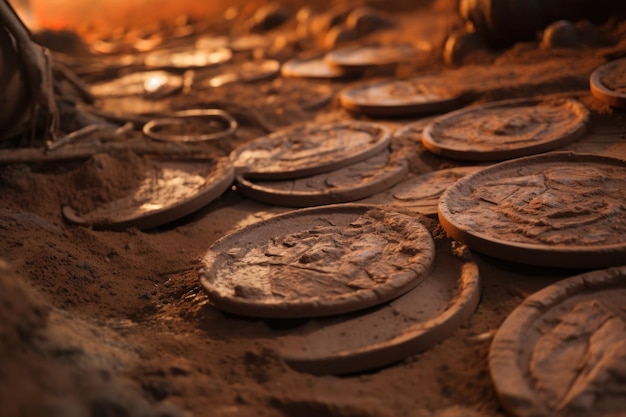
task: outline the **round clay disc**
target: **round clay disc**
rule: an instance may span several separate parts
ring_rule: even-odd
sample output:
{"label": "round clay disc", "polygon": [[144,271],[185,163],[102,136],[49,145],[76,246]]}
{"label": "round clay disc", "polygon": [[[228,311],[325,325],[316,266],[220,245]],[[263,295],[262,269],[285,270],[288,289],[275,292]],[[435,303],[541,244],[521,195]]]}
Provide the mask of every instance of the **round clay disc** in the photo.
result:
{"label": "round clay disc", "polygon": [[626,207],[626,161],[607,157],[563,152],[556,152],[512,160],[487,167],[458,181],[442,195],[439,206],[439,220],[448,234],[478,251],[502,259],[542,266],[582,268],[599,268],[623,264],[626,257]]}
{"label": "round clay disc", "polygon": [[214,160],[192,161],[155,161],[146,172],[143,180],[133,193],[123,198],[106,203],[90,212],[78,213],[68,205],[63,208],[64,217],[71,222],[100,229],[122,230],[129,227],[146,229],[162,225],[186,216],[205,206],[218,197],[231,186],[234,179],[234,169],[228,157]]}
{"label": "round clay disc", "polygon": [[203,261],[203,267],[200,272],[201,282],[211,302],[218,308],[231,313],[268,318],[316,317],[346,313],[381,304],[410,290],[427,277],[432,267],[435,251],[433,240],[429,232],[414,216],[383,210],[370,206],[345,204],[293,211],[253,224],[221,238],[211,246]]}
{"label": "round clay disc", "polygon": [[183,77],[179,75],[163,71],[155,70],[157,71],[145,71],[128,74],[113,80],[93,84],[90,88],[92,94],[96,96],[105,97],[146,96],[164,96],[173,93],[182,89],[183,85]]}
{"label": "round clay disc", "polygon": [[436,216],[439,200],[441,196],[446,190],[460,179],[483,168],[484,167],[469,166],[471,167],[459,167],[441,170],[421,175],[411,176],[405,179],[394,186],[384,191],[359,201],[359,203],[381,205],[389,205],[399,207],[424,215],[431,216]]}
{"label": "round clay disc", "polygon": [[373,67],[386,65],[390,65],[412,60],[416,58],[420,52],[430,51],[428,44],[420,45],[420,49],[408,44],[399,44],[395,45],[376,45],[354,46],[335,50],[326,54],[324,59],[332,66],[348,71],[363,70]]}
{"label": "round clay disc", "polygon": [[228,62],[232,57],[232,52],[229,48],[219,47],[212,49],[191,49],[163,50],[152,52],[145,57],[144,64],[150,68],[190,69],[207,67]]}
{"label": "round clay disc", "polygon": [[511,415],[545,417],[626,416],[626,403],[624,393],[626,389],[626,311],[624,303],[626,296],[626,266],[586,273],[557,282],[530,296],[509,315],[497,332],[490,348],[489,367],[496,392],[503,406]]}
{"label": "round clay disc", "polygon": [[430,151],[443,157],[473,161],[489,161],[510,159],[545,152],[564,145],[577,139],[585,133],[589,119],[589,112],[581,102],[569,99],[524,99],[501,101],[455,111],[439,117],[423,130],[422,143]]}
{"label": "round clay disc", "polygon": [[425,76],[406,80],[389,80],[372,82],[348,88],[342,91],[339,96],[341,105],[349,111],[375,117],[396,116],[430,113],[439,113],[454,110],[460,106],[457,94],[451,90],[434,82],[434,77]]}
{"label": "round clay disc", "polygon": [[230,83],[239,82],[253,82],[271,78],[278,74],[281,66],[279,62],[275,60],[262,60],[258,61],[247,61],[236,64],[229,64],[225,67],[219,67],[223,70],[218,74],[206,79],[205,79],[196,84],[201,87],[219,87]]}
{"label": "round clay disc", "polygon": [[286,77],[318,78],[321,79],[335,79],[344,77],[346,74],[339,68],[331,66],[321,57],[315,57],[317,58],[301,59],[293,59],[284,63],[281,69],[281,74]]}
{"label": "round clay disc", "polygon": [[380,153],[360,162],[332,171],[308,177],[281,181],[251,181],[246,179],[244,175],[237,175],[238,189],[249,198],[273,205],[293,207],[306,207],[355,201],[386,189],[400,181],[408,173],[408,162],[397,153],[392,153],[388,148]]}
{"label": "round clay disc", "polygon": [[363,160],[378,153],[390,145],[391,133],[387,128],[379,124],[360,122],[341,122],[321,125],[309,124],[296,126],[261,137],[240,146],[230,154],[238,174],[245,174],[247,179],[265,179],[274,180],[300,178],[334,170]]}
{"label": "round clay disc", "polygon": [[[468,248],[439,235],[435,235],[436,255],[434,268],[419,285],[402,296],[378,308],[339,317],[312,321],[280,341],[277,352],[290,366],[299,371],[317,374],[345,374],[370,370],[402,360],[411,355],[427,350],[451,334],[471,317],[479,303],[480,289],[478,266],[472,261]],[[422,218],[425,223],[429,220]]]}
{"label": "round clay disc", "polygon": [[614,107],[626,107],[626,58],[616,60],[611,61],[597,68],[590,76],[590,88],[593,95],[600,100]]}

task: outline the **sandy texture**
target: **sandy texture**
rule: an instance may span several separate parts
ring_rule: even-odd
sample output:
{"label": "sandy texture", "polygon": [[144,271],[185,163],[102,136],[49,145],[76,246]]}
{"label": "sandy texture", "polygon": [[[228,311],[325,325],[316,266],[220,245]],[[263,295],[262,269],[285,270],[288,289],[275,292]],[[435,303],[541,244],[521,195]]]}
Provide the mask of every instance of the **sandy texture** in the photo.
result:
{"label": "sandy texture", "polygon": [[[122,114],[204,107],[225,109],[237,117],[240,127],[233,137],[213,143],[187,144],[149,142],[138,132],[123,141],[106,142],[106,135],[50,153],[37,149],[18,154],[0,148],[0,254],[12,267],[8,282],[23,284],[24,291],[15,292],[3,286],[0,290],[0,349],[13,345],[0,356],[0,416],[122,416],[169,415],[157,412],[166,407],[172,416],[373,417],[501,417],[505,415],[491,382],[487,360],[491,339],[508,314],[532,293],[575,273],[568,269],[533,268],[476,254],[482,285],[482,298],[474,315],[442,341],[421,353],[376,370],[344,376],[315,376],[293,370],[278,354],[277,339],[305,330],[308,320],[265,320],[220,313],[209,301],[198,280],[200,262],[213,242],[234,230],[283,210],[251,201],[232,189],[195,214],[151,230],[128,229],[118,232],[92,229],[65,223],[60,208],[68,204],[87,211],[123,195],[141,181],[142,156],[150,152],[172,156],[227,155],[237,146],[295,123],[312,122],[319,124],[352,120],[334,99],[336,92],[371,78],[361,80],[326,81],[279,77],[252,84],[229,84],[218,88],[196,89],[160,100],[111,99],[97,101],[98,106]],[[446,69],[436,54],[447,32],[461,24],[435,4],[434,8],[412,11],[391,1],[383,6],[397,21],[396,29],[373,33],[361,39],[386,43],[428,39],[435,47],[431,62],[406,66],[398,76],[438,75],[445,83],[463,88],[463,104],[475,104],[504,99],[553,95],[580,99],[591,111],[590,131],[567,148],[589,153],[626,157],[624,114],[589,94],[589,74],[599,65],[626,52],[626,24],[617,20],[602,26],[585,25],[595,35],[579,48],[546,50],[536,42],[519,43],[506,50],[471,55],[462,68]],[[464,164],[429,153],[416,137],[405,137],[415,151],[408,163],[412,174],[416,175]],[[271,32],[271,40],[284,35],[284,45],[265,54],[281,60],[299,56],[303,48],[324,52],[314,45],[291,41],[297,25],[293,17],[284,27]],[[58,335],[49,349],[35,350],[33,342],[50,325]],[[416,134],[422,121],[409,118],[383,121],[393,130],[412,123]],[[246,21],[259,3],[246,1],[233,25]],[[225,21],[210,27],[210,34],[227,34]],[[91,83],[102,76],[91,67],[75,65],[82,70],[89,69]],[[233,62],[250,59],[250,53],[234,54]],[[215,4],[195,2],[194,7],[208,10]],[[110,33],[94,33],[103,37],[121,29],[117,19]],[[98,383],[123,385],[109,392]],[[29,295],[35,293],[38,300],[33,313]],[[45,406],[53,401],[60,409],[56,414]],[[140,16],[144,21],[158,12],[152,9]],[[98,56],[98,64],[109,63],[108,56]],[[49,310],[47,320],[36,309]],[[174,7],[183,3],[166,2]]]}

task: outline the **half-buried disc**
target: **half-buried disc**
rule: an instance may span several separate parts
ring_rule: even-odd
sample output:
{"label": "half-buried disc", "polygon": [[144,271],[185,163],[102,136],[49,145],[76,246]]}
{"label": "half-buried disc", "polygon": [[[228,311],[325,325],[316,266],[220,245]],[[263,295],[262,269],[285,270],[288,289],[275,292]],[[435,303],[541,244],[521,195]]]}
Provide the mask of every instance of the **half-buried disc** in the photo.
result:
{"label": "half-buried disc", "polygon": [[265,136],[253,140],[240,146],[231,153],[231,158],[234,162],[238,174],[245,174],[247,179],[266,179],[277,180],[290,179],[313,175],[334,170],[363,160],[380,152],[390,144],[391,134],[387,128],[378,124],[359,122],[343,122],[321,125],[308,124],[290,128]]}
{"label": "half-buried disc", "polygon": [[232,50],[222,47],[218,47],[213,49],[206,49],[180,48],[176,49],[160,50],[152,52],[145,57],[144,63],[146,67],[151,68],[169,69],[178,70],[203,68],[228,62],[232,57]]}
{"label": "half-buried disc", "polygon": [[354,201],[385,190],[400,181],[408,172],[408,164],[402,152],[395,152],[385,149],[380,153],[365,160],[334,171],[291,180],[275,181],[251,181],[246,179],[244,175],[237,175],[238,188],[248,197],[268,204],[292,207],[306,207]]}
{"label": "half-buried disc", "polygon": [[422,54],[431,53],[432,46],[426,42],[422,42],[416,47],[410,44],[380,45],[363,45],[347,47],[328,52],[324,58],[331,66],[339,68],[345,71],[361,71],[369,68],[387,65],[391,65],[414,60]]}
{"label": "half-buried disc", "polygon": [[438,118],[425,128],[422,135],[422,143],[431,152],[447,158],[474,161],[497,161],[545,152],[564,145],[581,137],[586,131],[590,113],[582,103],[571,99],[522,99],[496,102],[474,107],[470,107],[449,113]]}
{"label": "half-buried disc", "polygon": [[162,225],[186,216],[205,206],[218,197],[231,186],[234,179],[234,169],[228,157],[213,160],[191,161],[153,161],[146,170],[143,179],[135,189],[125,197],[104,204],[90,212],[79,213],[70,206],[63,207],[63,215],[69,222],[101,229],[121,230],[130,227],[146,229]]}
{"label": "half-buried disc", "polygon": [[446,190],[460,179],[483,168],[472,166],[470,167],[459,167],[441,170],[421,175],[411,176],[403,180],[394,186],[386,190],[359,201],[359,203],[365,204],[388,205],[399,207],[424,215],[431,216],[436,216],[440,197]]}
{"label": "half-buried disc", "polygon": [[409,291],[426,278],[432,268],[435,252],[433,240],[428,230],[414,216],[380,209],[370,206],[345,204],[293,211],[251,225],[227,235],[213,244],[204,258],[200,274],[201,282],[211,302],[218,308],[228,312],[242,315],[271,318],[315,317],[346,313],[378,305]]}
{"label": "half-buried disc", "polygon": [[583,268],[599,268],[624,264],[626,257],[626,205],[626,161],[607,157],[563,152],[554,152],[541,155],[522,158],[493,165],[460,179],[443,194],[439,206],[439,220],[449,235],[476,250],[501,259],[541,266]]}
{"label": "half-buried disc", "polygon": [[282,65],[281,74],[286,77],[300,77],[307,78],[330,79],[335,79],[344,77],[347,75],[340,69],[330,65],[321,57],[313,57],[315,58],[301,59],[293,59],[286,62]]}
{"label": "half-buried disc", "polygon": [[557,282],[530,296],[509,315],[497,332],[490,348],[489,366],[496,393],[505,409],[513,416],[559,417],[596,416],[602,417],[626,415],[626,403],[624,395],[626,387],[626,313],[624,306],[626,295],[626,266],[586,273]]}
{"label": "half-buried disc", "polygon": [[[318,374],[344,374],[370,370],[399,361],[409,356],[428,349],[448,336],[469,319],[477,307],[480,297],[480,285],[477,265],[471,259],[468,248],[438,234],[434,238],[436,249],[436,257],[433,269],[421,284],[404,295],[378,308],[339,317],[311,321],[292,335],[284,337],[279,346],[278,353],[291,366],[300,371]],[[425,218],[421,220],[433,231],[436,227],[436,221]]]}

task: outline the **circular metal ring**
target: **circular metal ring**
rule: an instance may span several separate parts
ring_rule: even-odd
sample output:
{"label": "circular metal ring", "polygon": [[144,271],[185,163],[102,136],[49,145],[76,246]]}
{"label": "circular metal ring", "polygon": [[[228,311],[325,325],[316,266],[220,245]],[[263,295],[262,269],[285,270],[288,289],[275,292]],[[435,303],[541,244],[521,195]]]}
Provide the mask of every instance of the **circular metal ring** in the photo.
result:
{"label": "circular metal ring", "polygon": [[[219,139],[230,135],[234,133],[238,127],[237,122],[233,116],[223,110],[217,109],[189,109],[170,113],[166,117],[151,120],[144,125],[143,129],[143,133],[150,138],[161,141],[188,142],[199,142]],[[192,117],[206,117],[214,119],[218,119],[225,122],[228,126],[225,130],[219,132],[204,134],[167,134],[158,132],[158,129],[170,125],[179,125],[185,123],[184,119]]]}

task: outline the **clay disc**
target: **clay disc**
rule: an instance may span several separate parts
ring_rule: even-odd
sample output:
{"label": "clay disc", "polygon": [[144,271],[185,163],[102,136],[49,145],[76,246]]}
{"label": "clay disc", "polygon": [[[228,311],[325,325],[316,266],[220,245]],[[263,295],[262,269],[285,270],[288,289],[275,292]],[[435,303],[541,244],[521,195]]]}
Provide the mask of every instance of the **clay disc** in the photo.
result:
{"label": "clay disc", "polygon": [[213,244],[204,259],[200,274],[201,282],[211,301],[217,308],[236,314],[271,318],[316,317],[351,312],[383,303],[408,291],[427,277],[432,267],[435,251],[433,240],[427,229],[414,217],[405,214],[381,210],[371,206],[346,204],[293,211],[253,224],[224,237]]}
{"label": "clay disc", "polygon": [[193,49],[163,50],[152,52],[145,57],[144,63],[148,68],[181,69],[203,68],[227,62],[232,58],[232,52],[229,48],[220,47],[212,49],[203,49],[201,50]]}
{"label": "clay disc", "polygon": [[397,45],[369,45],[348,47],[329,52],[324,58],[329,65],[348,71],[357,71],[366,69],[372,67],[395,64],[415,59],[420,52],[430,51],[430,45],[424,44],[418,49],[412,45],[406,44],[399,44]]}
{"label": "clay disc", "polygon": [[380,153],[365,160],[336,170],[308,177],[282,181],[248,181],[243,174],[237,176],[238,189],[249,198],[273,205],[293,207],[306,207],[354,201],[386,189],[400,181],[408,173],[408,162],[397,153],[385,149]]}
{"label": "clay disc", "polygon": [[499,163],[464,177],[447,190],[441,198],[439,206],[439,220],[449,235],[478,251],[502,259],[542,266],[582,268],[599,268],[623,264],[626,257],[626,207],[626,161],[607,157],[563,152],[556,152]]}
{"label": "clay disc", "polygon": [[426,76],[407,80],[387,80],[364,84],[346,89],[339,94],[340,104],[349,111],[376,117],[410,115],[414,114],[446,112],[458,108],[460,104],[457,95],[448,88],[435,84],[434,77]]}
{"label": "clay disc", "polygon": [[208,204],[219,196],[230,187],[234,179],[234,169],[228,157],[210,161],[155,161],[145,173],[145,178],[132,194],[120,199],[109,202],[88,213],[78,213],[68,205],[63,208],[64,217],[71,222],[100,229],[121,230],[130,227],[146,229],[165,224],[183,217],[194,212]]}
{"label": "clay disc", "polygon": [[496,392],[504,408],[513,415],[545,417],[620,416],[626,415],[626,403],[624,395],[626,388],[626,313],[624,302],[626,298],[626,266],[587,273],[563,280],[547,287],[529,297],[509,315],[498,331],[490,348],[489,365]]}
{"label": "clay disc", "polygon": [[548,100],[530,99],[501,101],[455,111],[439,117],[423,130],[422,143],[430,151],[441,156],[456,159],[474,161],[488,161],[509,159],[548,151],[573,141],[583,135],[587,128],[589,112],[579,101],[568,99],[552,99]]}
{"label": "clay disc", "polygon": [[460,179],[483,168],[472,166],[470,167],[459,167],[441,170],[421,175],[408,177],[391,188],[372,196],[359,201],[359,203],[381,205],[389,205],[404,208],[422,215],[433,216],[437,216],[437,210],[440,197],[446,190]]}
{"label": "clay disc", "polygon": [[278,352],[290,366],[300,371],[318,374],[344,374],[370,370],[399,361],[409,356],[428,349],[448,336],[469,319],[477,307],[480,297],[480,285],[477,265],[471,260],[467,247],[440,236],[435,236],[436,256],[434,269],[422,283],[404,295],[378,308],[335,318],[315,320],[296,330],[296,334],[285,337],[279,345]]}
{"label": "clay disc", "polygon": [[113,80],[93,84],[90,88],[92,94],[96,96],[105,97],[146,96],[164,96],[175,92],[183,88],[183,77],[164,71],[144,71],[129,74]]}
{"label": "clay disc", "polygon": [[281,69],[281,74],[286,77],[320,78],[323,79],[334,79],[344,77],[345,75],[344,71],[336,67],[331,66],[321,57],[315,57],[317,58],[303,59],[293,59],[284,63]]}
{"label": "clay disc", "polygon": [[626,106],[626,58],[622,58],[614,61],[609,62],[597,68],[590,76],[590,88],[592,93],[595,97],[611,106],[620,107]]}
{"label": "clay disc", "polygon": [[297,126],[258,138],[239,147],[230,154],[239,175],[245,173],[246,179],[265,179],[276,180],[297,178],[334,170],[363,160],[378,153],[389,146],[391,138],[390,131],[382,125],[362,122],[343,122],[321,125],[310,124]]}
{"label": "clay disc", "polygon": [[279,73],[281,65],[277,60],[255,60],[253,61],[247,61],[236,64],[227,64],[227,66],[219,67],[222,71],[218,74],[198,82],[197,85],[201,87],[219,87],[230,83],[239,82],[253,82],[272,78]]}

